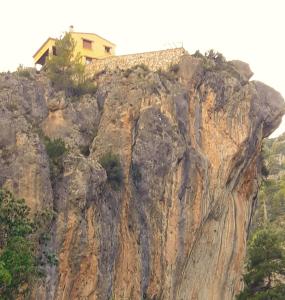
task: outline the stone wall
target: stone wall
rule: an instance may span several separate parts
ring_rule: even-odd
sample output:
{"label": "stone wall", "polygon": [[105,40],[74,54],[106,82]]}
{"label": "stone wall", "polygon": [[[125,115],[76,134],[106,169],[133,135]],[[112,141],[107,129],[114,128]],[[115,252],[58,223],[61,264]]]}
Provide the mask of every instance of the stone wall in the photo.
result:
{"label": "stone wall", "polygon": [[187,54],[187,51],[183,48],[174,48],[176,49],[171,49],[149,52],[133,54],[127,55],[115,56],[103,59],[97,60],[88,66],[87,71],[93,74],[100,71],[105,70],[126,69],[130,68],[136,65],[142,64],[147,66],[151,70],[156,71],[160,69],[167,70],[171,65],[179,63],[180,60],[183,55]]}

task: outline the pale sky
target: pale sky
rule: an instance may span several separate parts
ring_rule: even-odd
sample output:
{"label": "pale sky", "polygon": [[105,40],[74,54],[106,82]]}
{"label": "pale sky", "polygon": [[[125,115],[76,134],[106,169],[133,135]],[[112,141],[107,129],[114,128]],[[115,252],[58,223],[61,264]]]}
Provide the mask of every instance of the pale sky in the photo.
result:
{"label": "pale sky", "polygon": [[[254,79],[260,80],[276,89],[285,97],[285,31],[285,0],[139,0],[110,0],[106,1],[86,0],[2,0],[0,15],[1,50],[0,55],[0,71],[15,70],[20,63],[26,66],[33,66],[32,56],[45,40],[49,37],[59,37],[63,32],[68,30],[69,25],[74,25],[75,31],[96,33],[115,43],[117,47],[117,54],[125,54],[171,48],[182,45],[191,53],[199,49],[202,53],[212,48],[222,53],[228,60],[239,59],[249,63],[254,73]],[[285,118],[282,125],[274,134],[275,135],[285,131]]]}

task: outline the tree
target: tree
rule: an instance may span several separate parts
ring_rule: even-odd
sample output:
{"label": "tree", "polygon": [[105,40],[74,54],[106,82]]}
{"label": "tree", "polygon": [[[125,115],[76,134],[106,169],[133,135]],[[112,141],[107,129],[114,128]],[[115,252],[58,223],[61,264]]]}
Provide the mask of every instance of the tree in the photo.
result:
{"label": "tree", "polygon": [[284,277],[285,275],[285,260],[284,237],[283,231],[270,227],[265,227],[257,230],[253,235],[249,243],[247,263],[247,272],[244,276],[245,289],[237,296],[237,300],[280,300],[284,299],[285,291]]}
{"label": "tree", "polygon": [[205,53],[205,57],[207,57],[209,59],[213,60],[218,64],[222,64],[226,63],[226,59],[225,58],[221,53],[217,52],[212,49],[211,49]]}
{"label": "tree", "polygon": [[49,57],[46,64],[47,74],[53,85],[56,90],[64,90],[67,95],[70,96],[74,94],[74,90],[80,86],[85,82],[85,67],[81,60],[80,54],[75,52],[76,43],[72,37],[70,33],[66,33],[63,37],[59,39],[55,42],[56,55]]}
{"label": "tree", "polygon": [[27,293],[30,286],[41,274],[40,266],[43,262],[42,255],[39,250],[39,241],[41,233],[46,233],[47,224],[51,222],[53,216],[48,210],[39,212],[34,218],[30,217],[30,210],[23,199],[17,199],[8,191],[0,190],[0,299],[17,299],[19,295]]}

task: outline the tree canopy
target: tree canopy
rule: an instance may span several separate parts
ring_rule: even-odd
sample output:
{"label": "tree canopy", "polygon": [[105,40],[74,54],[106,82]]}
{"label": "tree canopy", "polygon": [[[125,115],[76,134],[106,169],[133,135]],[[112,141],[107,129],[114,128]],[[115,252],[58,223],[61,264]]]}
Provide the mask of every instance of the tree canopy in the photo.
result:
{"label": "tree canopy", "polygon": [[285,299],[285,236],[284,232],[285,210],[285,184],[284,165],[285,143],[285,136],[284,134],[277,138],[265,140],[263,145],[262,154],[263,158],[261,168],[266,169],[263,173],[263,181],[259,193],[257,209],[254,217],[253,224],[252,233],[248,243],[246,270],[244,277],[245,288],[239,295],[237,299],[241,300],[245,299],[250,300],[278,300]]}
{"label": "tree canopy", "polygon": [[55,44],[56,53],[48,58],[46,65],[47,74],[52,83],[53,87],[57,90],[63,90],[68,97],[76,96],[80,96],[87,93],[92,94],[96,93],[97,88],[91,80],[86,78],[85,73],[85,66],[79,53],[75,51],[76,47],[76,42],[72,37],[71,33],[65,33],[65,35],[56,41]]}
{"label": "tree canopy", "polygon": [[64,90],[68,94],[72,93],[72,88],[76,85],[81,84],[84,80],[84,75],[85,67],[82,63],[79,53],[75,53],[76,42],[75,42],[70,33],[66,33],[62,38],[56,40],[55,44],[56,54],[49,57],[46,64],[47,74],[53,85],[57,90]]}
{"label": "tree canopy", "polygon": [[44,211],[33,217],[31,217],[29,208],[25,203],[24,199],[16,199],[11,192],[0,189],[0,299],[15,299],[20,295],[26,295],[31,284],[41,276],[40,264],[44,263],[42,255],[39,250],[39,240],[42,233],[46,233],[46,224],[53,218],[49,211]]}
{"label": "tree canopy", "polygon": [[248,246],[247,271],[244,277],[245,288],[236,299],[241,300],[280,300],[284,299],[285,291],[285,284],[283,283],[285,278],[285,264],[284,233],[278,229],[271,227],[265,227],[257,230],[252,236]]}
{"label": "tree canopy", "polygon": [[29,217],[30,210],[26,205],[23,199],[15,199],[11,193],[0,189],[0,293],[3,298],[11,299],[11,297],[16,295],[19,288],[22,285],[29,282],[36,273],[36,259],[32,242],[28,238],[32,233],[34,229],[34,225],[32,221]]}

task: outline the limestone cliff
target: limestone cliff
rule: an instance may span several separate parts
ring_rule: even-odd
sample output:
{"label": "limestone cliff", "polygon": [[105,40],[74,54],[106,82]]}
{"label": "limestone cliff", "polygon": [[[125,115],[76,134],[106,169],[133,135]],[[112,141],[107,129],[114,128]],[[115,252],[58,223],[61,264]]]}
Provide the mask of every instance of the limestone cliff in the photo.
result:
{"label": "limestone cliff", "polygon": [[[179,63],[169,71],[150,71],[142,66],[126,70],[106,71],[94,76],[98,89],[95,96],[86,95],[78,99],[65,99],[63,94],[54,92],[43,75],[34,74],[28,79],[12,74],[0,74],[0,184],[27,200],[34,213],[38,208],[50,207],[56,211],[57,216],[52,228],[52,238],[48,247],[58,255],[59,266],[47,267],[47,276],[34,290],[33,299],[95,299],[99,300],[116,299],[211,300],[232,299],[241,286],[241,276],[247,236],[259,183],[259,156],[262,139],[270,134],[278,125],[285,110],[283,99],[276,91],[260,82],[250,81],[251,72],[246,64],[237,61],[220,65],[216,62],[184,55]],[[55,178],[50,171],[49,162],[43,141],[43,136],[63,139],[69,148],[60,174]],[[99,162],[100,157],[110,151],[119,155],[123,170],[124,178],[121,188],[115,191],[108,183],[106,172]]]}

